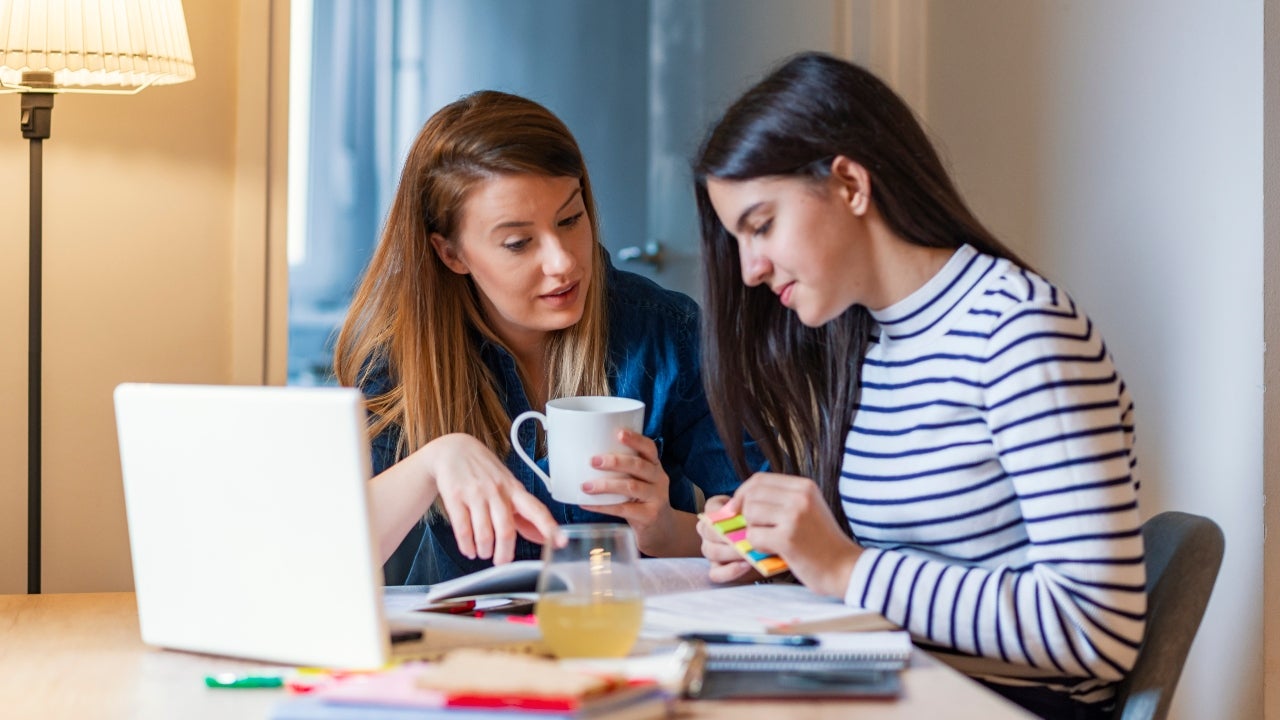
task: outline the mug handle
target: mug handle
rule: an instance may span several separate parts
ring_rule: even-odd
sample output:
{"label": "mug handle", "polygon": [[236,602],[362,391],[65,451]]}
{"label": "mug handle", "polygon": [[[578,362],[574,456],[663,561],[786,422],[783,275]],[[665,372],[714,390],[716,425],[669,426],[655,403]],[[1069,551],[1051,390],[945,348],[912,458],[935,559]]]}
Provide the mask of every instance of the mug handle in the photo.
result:
{"label": "mug handle", "polygon": [[534,461],[524,450],[518,438],[518,431],[520,427],[526,420],[533,419],[540,421],[545,429],[548,424],[547,417],[541,412],[531,410],[523,413],[516,417],[512,423],[510,431],[510,440],[513,448],[518,455],[544,483],[550,493],[551,487],[551,481],[548,475],[541,470]]}

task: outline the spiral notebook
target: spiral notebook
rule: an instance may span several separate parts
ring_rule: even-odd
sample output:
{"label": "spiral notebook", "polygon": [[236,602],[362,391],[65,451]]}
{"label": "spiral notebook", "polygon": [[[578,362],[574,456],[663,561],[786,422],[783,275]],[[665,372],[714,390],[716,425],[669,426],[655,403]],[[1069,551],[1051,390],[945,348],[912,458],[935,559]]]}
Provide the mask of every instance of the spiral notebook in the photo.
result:
{"label": "spiral notebook", "polygon": [[901,692],[900,673],[909,660],[912,648],[909,635],[906,631],[846,633],[817,633],[819,644],[811,647],[783,647],[772,645],[711,644],[706,646],[706,663],[701,684],[694,696],[705,699],[804,697],[895,697]]}

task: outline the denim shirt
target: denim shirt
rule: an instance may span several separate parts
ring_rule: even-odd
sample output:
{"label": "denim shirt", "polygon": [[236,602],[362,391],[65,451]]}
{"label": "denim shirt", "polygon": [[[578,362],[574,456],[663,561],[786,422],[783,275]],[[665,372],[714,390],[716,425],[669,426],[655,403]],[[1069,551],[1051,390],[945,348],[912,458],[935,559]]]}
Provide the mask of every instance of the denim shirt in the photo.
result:
{"label": "denim shirt", "polygon": [[[732,493],[741,482],[726,455],[711,416],[701,382],[700,365],[699,309],[689,296],[663,288],[645,278],[609,266],[606,273],[608,328],[607,378],[613,395],[641,400],[645,403],[644,434],[656,443],[662,466],[670,479],[669,502],[675,510],[696,511],[695,484],[707,496]],[[491,567],[491,560],[465,558],[458,550],[451,526],[443,518],[433,517],[428,524],[418,523],[387,564],[387,583],[430,584]],[[481,356],[499,384],[498,391],[510,418],[531,409],[512,356],[496,344],[480,339]],[[524,487],[545,504],[558,523],[623,522],[620,518],[591,512],[553,500],[544,484],[513,451],[506,459],[507,466]],[[372,457],[375,476],[398,461],[399,426],[391,426],[372,441]],[[371,397],[389,390],[391,379],[384,369],[371,374],[361,389]],[[535,423],[525,423],[518,438],[545,473],[547,465],[546,455],[534,456]],[[515,559],[540,558],[541,546],[517,536]]]}

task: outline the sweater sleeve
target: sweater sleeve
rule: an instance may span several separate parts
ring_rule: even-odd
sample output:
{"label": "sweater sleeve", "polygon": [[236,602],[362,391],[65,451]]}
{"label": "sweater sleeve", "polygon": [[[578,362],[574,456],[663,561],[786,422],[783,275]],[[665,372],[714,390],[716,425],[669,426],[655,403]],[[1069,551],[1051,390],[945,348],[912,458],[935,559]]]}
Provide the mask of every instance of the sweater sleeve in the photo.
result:
{"label": "sweater sleeve", "polygon": [[874,609],[930,643],[962,653],[1035,668],[1043,674],[1118,680],[1132,667],[1144,629],[1146,606],[1143,548],[1137,507],[1132,405],[1103,342],[1088,319],[1065,295],[1055,290],[1039,299],[1014,303],[994,322],[981,369],[982,408],[1000,466],[1015,491],[1025,562],[972,565],[907,550],[867,548],[855,565],[845,602]]}

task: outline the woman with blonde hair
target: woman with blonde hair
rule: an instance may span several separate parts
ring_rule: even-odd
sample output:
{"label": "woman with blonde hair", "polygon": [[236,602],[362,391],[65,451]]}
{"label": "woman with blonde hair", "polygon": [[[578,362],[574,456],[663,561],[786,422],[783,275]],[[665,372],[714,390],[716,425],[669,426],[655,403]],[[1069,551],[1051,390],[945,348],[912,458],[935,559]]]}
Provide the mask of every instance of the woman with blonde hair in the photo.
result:
{"label": "woman with blonde hair", "polygon": [[[371,520],[385,561],[425,517],[421,541],[403,551],[413,556],[407,583],[436,582],[510,560],[535,557],[558,523],[624,521],[634,527],[641,553],[654,556],[698,555],[695,482],[708,495],[732,491],[738,483],[710,416],[699,373],[698,309],[690,298],[613,267],[599,238],[594,199],[583,156],[569,130],[554,114],[528,98],[482,90],[444,107],[427,121],[410,150],[380,243],[360,284],[336,344],[334,369],[341,384],[362,388],[370,410],[375,475],[370,488]],[[513,451],[507,434],[512,418],[527,409],[543,409],[548,400],[575,395],[618,395],[646,402],[644,433],[623,432],[619,439],[636,455],[608,454],[591,459],[595,467],[616,473],[616,479],[589,481],[582,489],[589,494],[616,493],[631,499],[623,504],[578,507],[559,503]],[[536,450],[531,426],[525,426],[526,452]]]}

